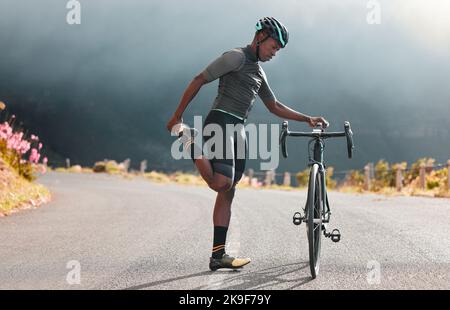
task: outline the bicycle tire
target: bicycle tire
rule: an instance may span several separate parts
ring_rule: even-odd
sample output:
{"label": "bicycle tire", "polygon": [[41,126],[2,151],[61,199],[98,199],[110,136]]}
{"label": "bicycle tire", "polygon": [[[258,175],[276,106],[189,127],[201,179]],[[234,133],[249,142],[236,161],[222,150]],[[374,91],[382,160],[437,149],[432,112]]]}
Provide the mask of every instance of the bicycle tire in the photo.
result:
{"label": "bicycle tire", "polygon": [[307,204],[306,208],[307,210],[306,214],[307,218],[306,225],[307,223],[307,232],[309,247],[309,264],[312,278],[315,279],[319,273],[320,265],[321,233],[322,235],[322,210],[321,183],[318,164],[315,164],[311,167],[309,180]]}

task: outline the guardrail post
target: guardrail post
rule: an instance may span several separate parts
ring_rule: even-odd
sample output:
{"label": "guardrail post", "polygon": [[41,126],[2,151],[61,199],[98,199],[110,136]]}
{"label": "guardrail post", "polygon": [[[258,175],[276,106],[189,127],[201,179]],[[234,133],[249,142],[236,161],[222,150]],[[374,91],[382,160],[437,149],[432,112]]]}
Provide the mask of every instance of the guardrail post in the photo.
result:
{"label": "guardrail post", "polygon": [[270,186],[273,182],[275,178],[275,171],[273,170],[268,170],[267,172],[266,170],[265,186]]}
{"label": "guardrail post", "polygon": [[68,170],[71,166],[70,163],[70,159],[68,158],[66,158],[65,162],[66,160],[66,167]]}
{"label": "guardrail post", "polygon": [[365,177],[364,188],[365,190],[369,191],[371,187],[371,178],[370,180],[371,173],[370,168],[370,164],[367,164],[364,168]]}
{"label": "guardrail post", "polygon": [[125,172],[128,172],[130,165],[130,159],[128,158],[123,162],[124,164]]}
{"label": "guardrail post", "polygon": [[271,184],[271,171],[266,171],[265,184],[265,186],[270,186]]}
{"label": "guardrail post", "polygon": [[347,172],[345,177],[344,182],[342,185],[346,186],[347,185],[353,186],[357,184],[353,183],[355,181],[353,180],[352,179],[352,171],[348,171],[350,172]]}
{"label": "guardrail post", "polygon": [[419,185],[422,190],[425,190],[425,175],[426,175],[425,171],[425,167],[426,167],[424,163],[423,162],[420,166],[419,175]]}
{"label": "guardrail post", "polygon": [[248,168],[248,173],[249,183],[250,187],[252,185],[252,181],[254,174],[254,170],[250,168],[249,170]]}
{"label": "guardrail post", "polygon": [[284,174],[283,185],[286,186],[290,186],[291,184],[291,174],[289,172],[285,172]]}
{"label": "guardrail post", "polygon": [[254,177],[250,179],[250,184],[251,186],[256,188],[257,186],[258,188],[258,179]]}
{"label": "guardrail post", "polygon": [[140,167],[140,173],[143,174],[144,174],[147,168],[147,160],[143,160],[142,162],[141,160]]}
{"label": "guardrail post", "polygon": [[402,188],[403,178],[403,169],[399,167],[396,172],[396,188],[398,192],[401,192]]}
{"label": "guardrail post", "polygon": [[450,190],[450,160],[448,160],[447,163],[447,172],[448,176],[447,181],[447,189]]}
{"label": "guardrail post", "polygon": [[369,168],[370,174],[370,178],[372,181],[375,177],[375,167],[374,163],[370,163],[368,164],[370,169]]}

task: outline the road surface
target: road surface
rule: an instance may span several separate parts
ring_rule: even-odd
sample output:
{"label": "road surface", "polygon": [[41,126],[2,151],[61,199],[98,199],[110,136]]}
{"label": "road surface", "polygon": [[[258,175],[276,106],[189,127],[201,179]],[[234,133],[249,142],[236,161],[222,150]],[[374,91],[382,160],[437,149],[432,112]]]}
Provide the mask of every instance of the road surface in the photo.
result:
{"label": "road surface", "polygon": [[289,191],[246,189],[238,190],[235,197],[227,248],[229,253],[252,258],[252,263],[240,271],[209,271],[208,265],[212,242],[212,213],[215,195],[208,187],[184,186],[173,184],[158,184],[139,178],[131,179],[95,174],[71,174],[54,172],[38,179],[53,192],[53,201],[34,210],[26,210],[0,219],[0,234],[2,238],[0,249],[0,289],[436,289],[450,289],[450,199],[349,194],[330,192],[329,197],[333,212],[330,228],[340,228],[342,240],[337,244],[323,238],[320,275],[313,281],[310,277],[306,231],[304,225],[294,227],[291,216],[305,203],[306,191]]}

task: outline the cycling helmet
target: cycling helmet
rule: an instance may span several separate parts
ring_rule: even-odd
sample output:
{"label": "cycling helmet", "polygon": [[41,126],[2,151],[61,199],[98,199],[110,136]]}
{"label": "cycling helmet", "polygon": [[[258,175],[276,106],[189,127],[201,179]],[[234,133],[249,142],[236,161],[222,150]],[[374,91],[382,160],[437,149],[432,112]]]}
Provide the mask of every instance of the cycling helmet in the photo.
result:
{"label": "cycling helmet", "polygon": [[[257,32],[261,30],[266,30],[269,36],[276,40],[280,43],[281,47],[284,48],[288,42],[289,34],[287,28],[280,22],[276,19],[272,17],[264,17],[257,22],[256,27]],[[260,44],[269,37],[266,37],[265,39],[259,42]]]}

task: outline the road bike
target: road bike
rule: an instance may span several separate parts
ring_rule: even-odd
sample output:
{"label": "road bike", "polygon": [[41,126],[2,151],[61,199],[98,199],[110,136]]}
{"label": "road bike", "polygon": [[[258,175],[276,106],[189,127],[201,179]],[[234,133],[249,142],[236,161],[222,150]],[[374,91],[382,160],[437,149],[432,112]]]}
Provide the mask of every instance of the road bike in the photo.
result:
{"label": "road bike", "polygon": [[[333,242],[339,242],[341,238],[341,232],[337,229],[333,229],[330,233],[325,229],[330,220],[331,213],[326,186],[326,171],[323,159],[324,151],[324,140],[328,138],[339,137],[346,137],[348,157],[352,158],[353,151],[354,147],[353,142],[353,135],[349,121],[344,122],[344,132],[325,132],[320,122],[311,132],[297,132],[288,130],[288,121],[283,121],[280,136],[280,142],[284,159],[288,157],[286,142],[287,136],[298,137],[308,137],[312,138],[308,144],[308,152],[310,171],[308,185],[308,192],[306,204],[303,210],[303,216],[301,212],[295,212],[293,218],[293,224],[298,225],[305,221],[309,246],[309,262],[311,274],[313,279],[319,274],[320,264],[321,234],[323,231],[324,237],[330,238]],[[311,144],[314,143],[313,151],[313,155],[311,158]]]}

